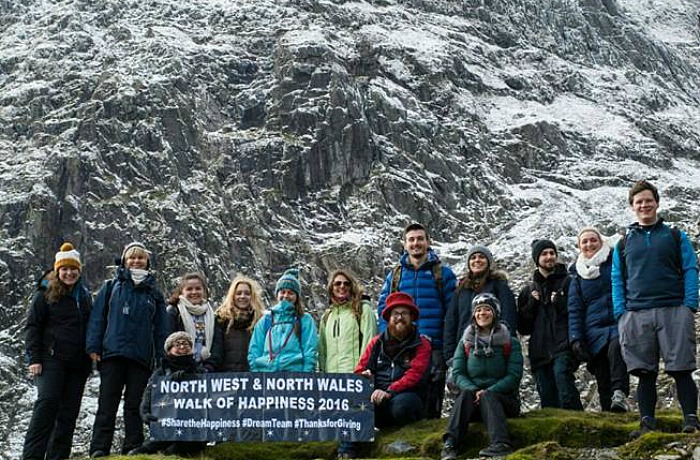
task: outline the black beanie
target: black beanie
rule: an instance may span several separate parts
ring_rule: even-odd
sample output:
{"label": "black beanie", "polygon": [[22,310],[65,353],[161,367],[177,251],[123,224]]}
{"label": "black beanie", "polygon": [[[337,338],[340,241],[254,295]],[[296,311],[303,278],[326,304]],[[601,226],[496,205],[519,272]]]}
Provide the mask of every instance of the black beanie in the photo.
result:
{"label": "black beanie", "polygon": [[534,261],[537,266],[539,266],[538,261],[540,255],[543,250],[548,249],[554,249],[555,254],[559,255],[558,254],[556,246],[553,241],[546,239],[536,239],[531,242],[532,250],[532,256]]}

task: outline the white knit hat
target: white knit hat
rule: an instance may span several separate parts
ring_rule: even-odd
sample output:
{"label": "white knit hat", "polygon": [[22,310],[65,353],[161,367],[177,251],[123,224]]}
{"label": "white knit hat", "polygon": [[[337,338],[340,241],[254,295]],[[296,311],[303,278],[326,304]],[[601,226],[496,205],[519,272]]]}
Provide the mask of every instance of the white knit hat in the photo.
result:
{"label": "white knit hat", "polygon": [[55,258],[54,270],[57,272],[62,267],[73,267],[81,270],[82,266],[80,260],[80,253],[75,249],[71,243],[65,242],[60,246],[60,251],[56,253]]}

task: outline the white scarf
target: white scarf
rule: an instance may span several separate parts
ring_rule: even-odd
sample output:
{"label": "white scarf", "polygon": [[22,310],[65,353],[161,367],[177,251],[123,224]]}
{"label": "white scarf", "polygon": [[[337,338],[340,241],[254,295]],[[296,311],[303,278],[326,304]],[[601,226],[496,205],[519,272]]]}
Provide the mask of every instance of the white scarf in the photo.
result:
{"label": "white scarf", "polygon": [[205,315],[205,340],[206,346],[203,347],[201,352],[202,360],[206,360],[210,355],[209,347],[211,346],[213,338],[215,317],[212,308],[207,300],[198,305],[194,305],[181,295],[177,307],[185,329],[194,339],[196,335],[193,316]]}
{"label": "white scarf", "polygon": [[147,270],[139,269],[133,268],[135,269],[129,269],[131,276],[132,280],[136,286],[137,286],[146,279],[150,272]]}
{"label": "white scarf", "polygon": [[600,266],[608,259],[611,249],[611,248],[605,241],[599,251],[593,255],[590,259],[585,258],[580,252],[576,262],[576,270],[579,276],[583,279],[597,279],[600,275]]}

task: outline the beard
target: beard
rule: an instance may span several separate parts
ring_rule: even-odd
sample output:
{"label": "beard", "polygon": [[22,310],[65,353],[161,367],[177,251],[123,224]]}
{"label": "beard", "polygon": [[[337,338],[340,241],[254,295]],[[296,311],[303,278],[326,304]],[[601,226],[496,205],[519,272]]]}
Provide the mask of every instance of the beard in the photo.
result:
{"label": "beard", "polygon": [[395,322],[390,322],[387,326],[387,330],[391,338],[398,339],[396,340],[402,341],[413,334],[415,331],[415,326],[412,324],[407,324],[404,320],[399,320]]}

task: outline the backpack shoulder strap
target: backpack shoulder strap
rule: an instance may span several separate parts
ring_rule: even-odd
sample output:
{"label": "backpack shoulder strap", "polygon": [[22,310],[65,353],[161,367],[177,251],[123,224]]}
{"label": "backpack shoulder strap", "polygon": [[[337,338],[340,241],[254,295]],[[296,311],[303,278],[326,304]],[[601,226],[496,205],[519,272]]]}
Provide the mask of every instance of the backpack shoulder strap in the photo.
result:
{"label": "backpack shoulder strap", "polygon": [[676,266],[679,274],[683,272],[682,265],[683,267],[682,256],[682,252],[681,245],[682,243],[681,238],[681,234],[680,230],[676,227],[670,227],[670,231],[673,238],[676,244],[675,258]]}
{"label": "backpack shoulder strap", "polygon": [[399,289],[400,279],[401,281],[402,268],[400,264],[397,264],[392,270],[392,278],[391,282],[390,293],[397,292]]}
{"label": "backpack shoulder strap", "polygon": [[433,274],[441,303],[444,309],[444,303],[443,280],[443,269],[442,264],[439,260],[432,268]]}
{"label": "backpack shoulder strap", "polygon": [[512,350],[512,337],[509,338],[509,339],[504,345],[503,349],[504,357],[508,359],[511,354]]}

